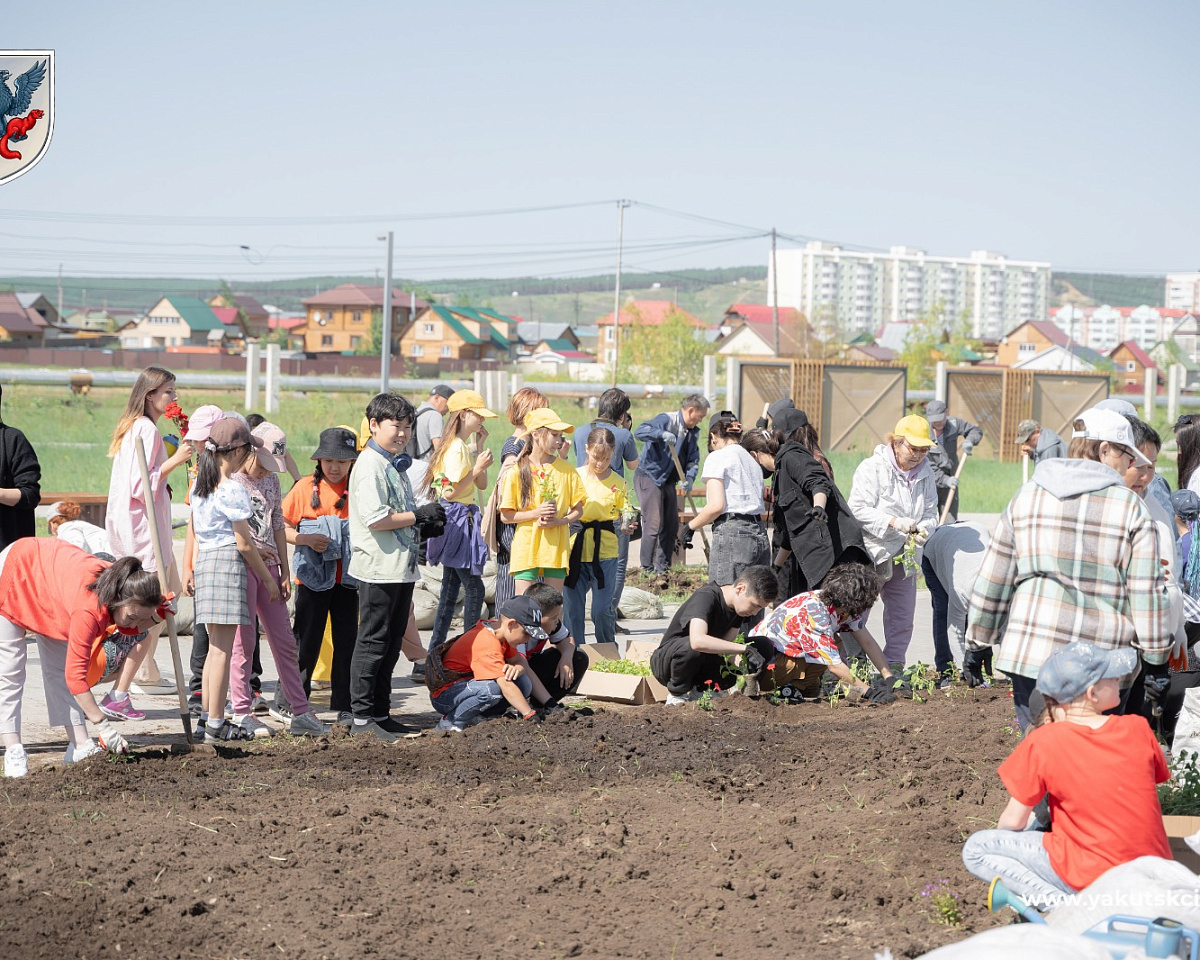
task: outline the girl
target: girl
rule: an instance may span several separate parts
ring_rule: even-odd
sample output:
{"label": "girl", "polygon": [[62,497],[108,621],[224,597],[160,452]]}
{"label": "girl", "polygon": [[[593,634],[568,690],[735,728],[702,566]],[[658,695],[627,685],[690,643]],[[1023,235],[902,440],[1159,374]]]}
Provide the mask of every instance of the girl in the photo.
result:
{"label": "girl", "polygon": [[55,514],[47,520],[47,526],[50,534],[77,547],[85,552],[111,562],[114,558],[108,536],[105,529],[80,519],[82,512],[81,504],[68,500],[54,504]]}
{"label": "girl", "polygon": [[[1120,703],[1119,679],[1138,669],[1137,653],[1129,648],[1104,649],[1081,641],[1060,647],[1039,669],[1036,686],[1046,703],[1050,721],[1031,730],[997,772],[1011,796],[994,830],[978,831],[967,840],[962,855],[967,870],[986,882],[998,876],[1011,890],[1035,906],[1053,906],[1087,886],[1108,869],[1146,855],[1171,860],[1156,787],[1170,777],[1163,752],[1143,716],[1105,716]],[[1052,827],[1048,832],[1027,829],[1032,808],[1048,794]]]}
{"label": "girl", "polygon": [[588,593],[592,594],[592,616],[597,643],[614,643],[616,618],[611,603],[617,582],[618,544],[616,531],[622,524],[622,514],[628,506],[626,481],[613,470],[611,464],[616,441],[613,432],[604,426],[590,430],[586,443],[586,462],[578,471],[585,497],[582,516],[582,529],[574,535],[564,593],[564,613],[569,632],[576,643],[583,643],[585,612]]}
{"label": "girl", "polygon": [[755,459],[740,444],[742,432],[740,423],[727,410],[711,417],[708,435],[708,452],[701,475],[706,484],[706,504],[688,524],[687,543],[691,538],[690,534],[711,522],[714,526],[708,580],[723,586],[734,583],[747,566],[769,564],[770,546],[761,518],[765,508],[762,492],[762,471]]}
{"label": "girl", "polygon": [[243,487],[253,510],[249,526],[254,543],[271,579],[278,584],[278,602],[267,596],[266,582],[258,576],[253,567],[247,570],[247,595],[249,623],[237,627],[230,668],[230,677],[233,723],[254,737],[270,737],[271,730],[253,715],[250,673],[257,637],[254,625],[256,617],[271,648],[282,689],[292,712],[288,732],[298,736],[319,736],[328,732],[312,713],[300,679],[295,638],[288,620],[286,602],[290,594],[290,578],[281,505],[282,496],[277,474],[287,470],[286,436],[278,426],[264,421],[252,431],[251,437],[261,442],[252,458],[232,477]]}
{"label": "girl", "polygon": [[[111,564],[89,555],[61,539],[24,538],[0,553],[0,740],[6,746],[4,776],[23,777],[28,771],[27,757],[20,741],[21,702],[24,689],[27,649],[26,632],[33,633],[37,640],[50,724],[66,727],[69,741],[63,763],[72,763],[99,752],[127,753],[130,747],[98,707],[90,688],[119,670],[129,653],[155,622],[156,609],[164,603],[156,574],[146,571],[138,559],[129,556]],[[100,748],[90,739],[84,724],[85,719],[99,727]]]}
{"label": "girl", "polygon": [[305,697],[311,693],[312,676],[320,656],[326,623],[330,624],[332,650],[330,708],[341,714],[350,712],[350,669],[358,623],[358,594],[353,582],[345,576],[345,549],[349,547],[347,490],[351,470],[358,455],[356,435],[348,428],[334,427],[321,432],[318,445],[310,459],[316,462],[312,475],[295,484],[281,504],[287,539],[296,549],[296,574],[294,630],[298,645],[297,658]]}
{"label": "girl", "polygon": [[562,434],[574,432],[574,427],[564,422],[548,407],[530,412],[525,419],[528,436],[513,470],[506,476],[500,502],[500,517],[506,523],[517,524],[511,551],[511,565],[517,593],[522,595],[530,583],[541,580],[562,591],[570,550],[568,523],[581,518],[585,494],[578,473],[557,456]]}
{"label": "girl", "polygon": [[[125,410],[114,431],[108,454],[114,459],[110,482],[106,525],[113,556],[137,556],[146,570],[157,572],[147,513],[155,511],[164,558],[172,558],[171,535],[171,505],[167,477],[193,455],[192,445],[184,440],[169,458],[156,424],[176,398],[175,377],[170,371],[151,366],[142,371],[134,385]],[[138,693],[175,695],[176,687],[161,676],[153,657],[162,626],[155,624],[139,650],[129,657],[108,695],[100,703],[107,716],[141,720],[146,715],[134,708],[127,694],[136,678]],[[151,488],[143,491],[136,450],[139,439],[145,449]],[[172,563],[166,578],[171,590],[180,592],[179,575]]]}
{"label": "girl", "polygon": [[[484,403],[481,394],[471,390],[458,390],[448,400],[450,416],[436,445],[426,478],[427,490],[440,499],[446,513],[445,533],[427,540],[427,562],[443,566],[443,577],[438,608],[434,623],[431,645],[435,646],[446,640],[461,587],[465,587],[464,628],[469,629],[479,622],[484,600],[483,567],[489,556],[481,530],[481,512],[475,501],[477,491],[486,489],[488,467],[494,462],[491,452],[483,448],[487,438],[483,420],[497,416]],[[481,452],[472,460],[468,444],[475,435]]]}
{"label": "girl", "polygon": [[238,421],[227,417],[216,424],[205,442],[192,492],[192,518],[198,553],[194,573],[196,621],[207,624],[209,645],[202,681],[202,717],[206,718],[205,742],[210,743],[251,739],[251,734],[223,718],[230,675],[230,656],[239,625],[254,627],[247,600],[247,568],[252,570],[266,590],[268,603],[278,599],[280,592],[253,542],[249,524],[253,511],[248,494],[233,476],[248,463],[261,443]]}

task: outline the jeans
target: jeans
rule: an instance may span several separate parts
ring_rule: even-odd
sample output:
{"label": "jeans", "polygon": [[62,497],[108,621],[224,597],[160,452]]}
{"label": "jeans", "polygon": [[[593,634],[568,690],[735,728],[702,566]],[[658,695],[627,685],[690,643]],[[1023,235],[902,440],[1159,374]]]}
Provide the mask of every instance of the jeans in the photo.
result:
{"label": "jeans", "polygon": [[[477,722],[485,712],[502,705],[504,698],[499,685],[495,680],[464,679],[456,682],[431,697],[432,707],[449,722],[463,727]],[[515,682],[524,696],[528,699],[532,690],[532,681],[527,674],[522,674]]]}
{"label": "jeans", "polygon": [[987,883],[998,876],[1011,891],[1025,899],[1030,905],[1043,909],[1058,905],[1066,896],[1075,893],[1054,871],[1043,843],[1044,832],[1036,830],[1019,831],[996,829],[976,832],[969,837],[963,847],[962,859],[969,872]]}
{"label": "jeans", "polygon": [[482,577],[472,575],[469,569],[443,566],[443,576],[438,608],[434,621],[431,645],[436,645],[447,639],[451,622],[460,591],[460,586],[465,588],[464,629],[471,629],[479,622],[483,605],[485,592]]}
{"label": "jeans", "polygon": [[574,587],[564,587],[564,619],[571,635],[577,644],[583,643],[585,635],[585,611],[588,594],[592,593],[592,619],[595,626],[596,643],[614,643],[616,619],[612,610],[616,579],[617,557],[599,561],[604,577],[604,587],[600,586],[590,563],[584,562],[580,569]]}
{"label": "jeans", "polygon": [[641,566],[644,570],[665,573],[671,565],[679,526],[679,507],[675,486],[670,481],[660,489],[649,476],[639,469],[635,471],[634,482],[642,514],[643,532],[640,551]]}
{"label": "jeans", "polygon": [[725,514],[714,521],[709,566],[709,580],[722,586],[733,584],[748,566],[771,564],[770,546],[764,526],[760,521],[736,515]]}
{"label": "jeans", "polygon": [[922,569],[931,595],[933,639],[935,654],[935,666],[939,673],[943,673],[955,664],[950,647],[948,632],[948,619],[949,599],[947,591],[938,579],[932,566],[927,559],[922,559]]}
{"label": "jeans", "polygon": [[389,715],[392,673],[400,657],[402,640],[407,627],[414,583],[369,583],[360,581],[358,590],[360,621],[351,664],[350,694],[352,711],[356,719],[383,720]]}
{"label": "jeans", "polygon": [[619,603],[626,579],[630,542],[629,534],[617,531],[618,552],[615,582],[610,606],[611,614],[614,624],[619,615]]}

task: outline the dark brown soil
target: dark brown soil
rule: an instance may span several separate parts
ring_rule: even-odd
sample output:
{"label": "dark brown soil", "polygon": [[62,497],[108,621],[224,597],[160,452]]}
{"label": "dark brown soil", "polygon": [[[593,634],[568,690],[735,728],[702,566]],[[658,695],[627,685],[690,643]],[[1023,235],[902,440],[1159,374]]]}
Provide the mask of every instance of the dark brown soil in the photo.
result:
{"label": "dark brown soil", "polygon": [[[345,739],[312,744],[281,741],[214,759],[174,756],[85,764],[3,783],[0,807],[0,955],[16,958],[416,958],[422,960],[511,957],[862,957],[889,946],[895,956],[912,956],[1001,922],[986,915],[984,886],[966,875],[959,856],[964,836],[993,822],[1005,798],[994,768],[1016,743],[1006,694],[958,687],[925,703],[776,705],[737,697],[721,701],[708,713],[694,706],[617,708],[556,718],[539,727],[505,720],[389,746]],[[919,895],[924,883],[946,877],[960,897],[965,924],[953,929],[933,922]]]}
{"label": "dark brown soil", "polygon": [[665,598],[686,598],[708,582],[708,566],[694,566],[674,565],[664,574],[657,574],[640,569],[628,571],[627,584]]}

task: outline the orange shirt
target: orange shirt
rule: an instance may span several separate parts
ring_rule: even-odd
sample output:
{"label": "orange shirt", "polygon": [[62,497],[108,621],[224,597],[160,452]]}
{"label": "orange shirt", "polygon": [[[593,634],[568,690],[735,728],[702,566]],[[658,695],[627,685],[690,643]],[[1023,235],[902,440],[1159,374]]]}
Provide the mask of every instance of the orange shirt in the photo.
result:
{"label": "orange shirt", "polygon": [[[348,519],[348,499],[339,510],[334,505],[346,492],[349,481],[349,473],[340,484],[334,485],[325,480],[321,481],[318,488],[319,505],[316,509],[311,506],[313,479],[311,475],[296,482],[282,500],[282,515],[287,525],[298,529],[301,520],[312,519],[322,516],[335,516],[341,519]],[[341,584],[343,568],[342,560],[337,560],[336,582]]]}
{"label": "orange shirt", "polygon": [[475,680],[494,680],[502,677],[507,659],[521,655],[518,650],[506,641],[502,640],[482,621],[452,644],[443,661],[447,670],[471,673]]}
{"label": "orange shirt", "polygon": [[109,564],[58,538],[25,538],[15,542],[8,550],[0,580],[0,615],[28,631],[68,644],[65,675],[69,691],[73,694],[84,693],[104,675],[102,642],[112,625],[110,613],[86,587]]}

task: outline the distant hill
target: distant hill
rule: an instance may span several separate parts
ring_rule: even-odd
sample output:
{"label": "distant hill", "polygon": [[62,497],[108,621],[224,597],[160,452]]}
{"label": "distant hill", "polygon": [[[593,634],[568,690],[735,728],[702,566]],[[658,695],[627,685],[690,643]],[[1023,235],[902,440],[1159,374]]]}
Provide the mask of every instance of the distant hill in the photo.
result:
{"label": "distant hill", "polygon": [[1162,306],[1165,298],[1165,276],[1139,276],[1111,274],[1068,273],[1052,272],[1051,305],[1062,306],[1069,302],[1078,305],[1089,305],[1138,306],[1144,304],[1151,306]]}

